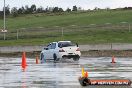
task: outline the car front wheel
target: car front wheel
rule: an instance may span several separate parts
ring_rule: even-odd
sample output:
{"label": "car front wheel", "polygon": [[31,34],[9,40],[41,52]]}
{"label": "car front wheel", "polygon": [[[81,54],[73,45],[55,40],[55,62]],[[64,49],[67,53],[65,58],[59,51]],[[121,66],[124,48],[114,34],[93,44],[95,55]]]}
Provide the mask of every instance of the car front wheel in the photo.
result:
{"label": "car front wheel", "polygon": [[53,57],[54,61],[59,61],[59,57],[58,59],[56,54],[53,54]]}
{"label": "car front wheel", "polygon": [[41,53],[40,60],[43,60],[44,56],[43,53]]}
{"label": "car front wheel", "polygon": [[45,60],[44,55],[42,52],[40,57],[41,63],[42,63],[46,62],[46,58]]}

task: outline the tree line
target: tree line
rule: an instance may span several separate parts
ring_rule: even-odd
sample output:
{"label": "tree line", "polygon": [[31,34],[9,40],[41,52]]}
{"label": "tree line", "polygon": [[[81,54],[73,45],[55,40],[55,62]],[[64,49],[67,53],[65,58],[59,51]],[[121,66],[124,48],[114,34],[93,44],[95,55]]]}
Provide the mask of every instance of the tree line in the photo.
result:
{"label": "tree line", "polygon": [[[5,7],[5,14],[8,15],[13,15],[11,16],[16,17],[22,14],[28,14],[43,13],[51,12],[55,13],[64,12],[63,8],[57,7],[48,7],[44,9],[41,5],[38,9],[35,4],[31,5],[30,8],[27,4],[25,7],[23,6],[20,8],[15,7],[11,8],[10,9],[9,5]],[[64,11],[68,11],[66,12],[76,11],[78,10],[82,7],[77,7],[75,4],[75,7],[74,5],[72,9],[68,8]],[[0,11],[0,17],[3,17],[3,11]]]}
{"label": "tree line", "polygon": [[[15,7],[11,8],[10,9],[9,5],[5,7],[5,13],[7,17],[9,15],[10,17],[10,15],[14,17],[16,17],[23,14],[28,14],[43,13],[50,13],[48,12],[55,13],[70,12],[75,11],[79,11],[83,9],[81,7],[77,7],[75,4],[72,8],[73,9],[68,8],[65,10],[62,9],[64,8],[56,7],[49,7],[43,8],[41,5],[38,9],[34,3],[33,5],[29,6],[28,5],[24,6],[23,6],[20,8]],[[124,10],[132,10],[132,7],[125,7],[123,8],[117,8],[112,10],[117,10],[119,9]],[[3,18],[3,13],[4,15],[3,11],[0,11],[0,18]],[[94,8],[95,11],[99,10],[103,10],[97,7]],[[110,8],[105,8],[105,10],[111,10]]]}

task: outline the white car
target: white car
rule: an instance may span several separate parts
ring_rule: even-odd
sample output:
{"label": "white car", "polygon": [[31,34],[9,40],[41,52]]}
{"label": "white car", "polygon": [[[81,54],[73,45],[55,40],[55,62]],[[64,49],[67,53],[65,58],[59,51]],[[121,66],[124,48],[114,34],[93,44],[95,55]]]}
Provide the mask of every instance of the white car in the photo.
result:
{"label": "white car", "polygon": [[41,51],[40,56],[41,61],[48,60],[49,58],[49,60],[53,59],[55,61],[59,61],[61,59],[69,59],[73,58],[74,61],[78,61],[81,55],[80,48],[79,50],[78,44],[74,44],[70,41],[61,41],[57,42],[53,42],[51,43],[45,48]]}

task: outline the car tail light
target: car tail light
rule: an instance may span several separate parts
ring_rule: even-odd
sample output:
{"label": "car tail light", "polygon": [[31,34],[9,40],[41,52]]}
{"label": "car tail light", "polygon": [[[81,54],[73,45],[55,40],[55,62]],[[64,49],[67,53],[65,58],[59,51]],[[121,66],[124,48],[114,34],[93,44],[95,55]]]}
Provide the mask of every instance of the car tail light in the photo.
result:
{"label": "car tail light", "polygon": [[78,47],[76,51],[80,51],[80,49]]}
{"label": "car tail light", "polygon": [[58,51],[60,52],[66,52],[62,49],[60,50]]}

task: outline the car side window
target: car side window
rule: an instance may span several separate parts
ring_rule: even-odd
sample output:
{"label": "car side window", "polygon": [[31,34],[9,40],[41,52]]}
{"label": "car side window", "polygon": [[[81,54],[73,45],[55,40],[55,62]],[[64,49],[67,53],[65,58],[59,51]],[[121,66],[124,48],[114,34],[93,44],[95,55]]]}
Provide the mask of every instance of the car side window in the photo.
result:
{"label": "car side window", "polygon": [[51,48],[51,49],[55,49],[56,47],[56,43],[52,43]]}

